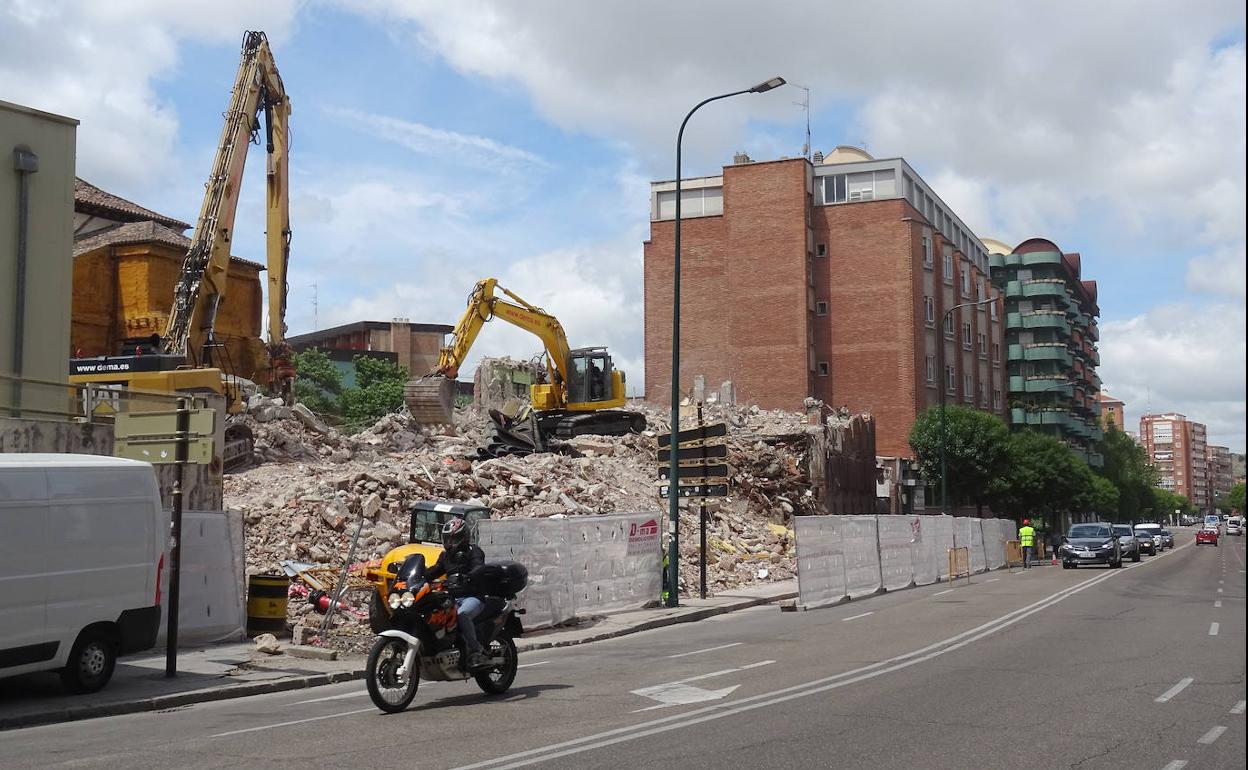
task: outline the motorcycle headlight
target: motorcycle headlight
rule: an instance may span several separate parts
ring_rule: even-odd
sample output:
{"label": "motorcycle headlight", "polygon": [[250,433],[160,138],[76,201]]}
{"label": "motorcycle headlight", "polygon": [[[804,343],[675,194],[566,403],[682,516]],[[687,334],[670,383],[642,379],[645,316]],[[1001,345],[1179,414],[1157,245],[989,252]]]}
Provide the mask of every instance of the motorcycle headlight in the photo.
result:
{"label": "motorcycle headlight", "polygon": [[388,598],[388,604],[391,609],[394,610],[399,608],[401,599],[400,595],[396,593],[391,593]]}
{"label": "motorcycle headlight", "polygon": [[400,599],[400,606],[406,609],[414,605],[415,599],[414,595],[410,592],[404,592]]}

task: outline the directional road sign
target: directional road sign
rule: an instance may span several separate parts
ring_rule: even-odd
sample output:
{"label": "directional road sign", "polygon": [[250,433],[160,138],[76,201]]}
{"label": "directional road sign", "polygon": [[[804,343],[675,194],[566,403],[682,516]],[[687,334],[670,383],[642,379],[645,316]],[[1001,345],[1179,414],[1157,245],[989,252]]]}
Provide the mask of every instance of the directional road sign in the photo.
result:
{"label": "directional road sign", "polygon": [[[684,447],[678,448],[677,453],[678,462],[707,459],[721,459],[727,457],[727,446],[723,444],[713,444],[715,445]],[[663,462],[670,462],[670,448],[657,450],[657,460]]]}
{"label": "directional road sign", "polygon": [[[728,496],[728,484],[692,484],[690,485],[683,485],[678,488],[680,498],[715,497]],[[659,488],[661,498],[667,499],[669,495],[669,487],[665,485]]]}
{"label": "directional road sign", "polygon": [[[724,478],[728,476],[728,466],[724,464],[709,464],[687,465],[678,467],[678,478],[682,479],[703,478]],[[660,466],[659,471],[660,478],[667,479],[670,475],[670,468],[666,466]]]}
{"label": "directional road sign", "polygon": [[[177,411],[158,411],[156,412],[134,412],[117,414],[114,422],[115,438],[122,439],[144,437],[175,436],[177,432]],[[209,407],[189,410],[190,424],[188,433],[198,436],[212,436],[215,431],[215,411]]]}
{"label": "directional road sign", "polygon": [[[727,428],[725,423],[716,423],[679,431],[677,441],[680,446],[684,447],[692,442],[726,436]],[[671,434],[665,434],[658,437],[659,447],[671,447]]]}

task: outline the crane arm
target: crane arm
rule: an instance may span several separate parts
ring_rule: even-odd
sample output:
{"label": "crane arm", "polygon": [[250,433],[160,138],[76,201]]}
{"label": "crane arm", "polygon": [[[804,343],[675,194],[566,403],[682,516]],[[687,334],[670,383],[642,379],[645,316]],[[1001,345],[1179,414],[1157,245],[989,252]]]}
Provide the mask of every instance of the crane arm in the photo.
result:
{"label": "crane arm", "polygon": [[[437,372],[453,379],[458,376],[458,372],[485,322],[496,316],[541,338],[550,365],[558,382],[567,382],[569,347],[564,330],[557,319],[498,284],[497,279],[487,278],[477,283],[470,296],[466,310],[455,328],[450,344],[441,349]],[[510,302],[494,295],[496,290],[515,302]]]}
{"label": "crane arm", "polygon": [[244,166],[252,133],[258,126],[258,111],[265,110],[268,164],[268,233],[267,240],[270,298],[270,343],[281,342],[285,307],[289,233],[287,181],[287,152],[289,103],[266,38],[263,32],[245,33],[240,62],[217,151],[192,240],[180,274],[164,339],[164,351],[186,356],[191,364],[210,365],[216,316],[225,293],[235,219]]}

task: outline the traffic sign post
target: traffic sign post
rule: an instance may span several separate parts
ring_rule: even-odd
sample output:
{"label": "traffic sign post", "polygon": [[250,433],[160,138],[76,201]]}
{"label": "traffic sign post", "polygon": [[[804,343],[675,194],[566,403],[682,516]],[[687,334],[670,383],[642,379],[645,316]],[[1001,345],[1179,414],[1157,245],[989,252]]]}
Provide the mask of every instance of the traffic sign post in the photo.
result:
{"label": "traffic sign post", "polygon": [[[707,517],[705,498],[728,495],[729,467],[726,463],[727,449],[722,439],[727,435],[727,427],[725,423],[704,424],[703,405],[698,401],[696,427],[676,431],[676,445],[673,452],[671,434],[658,436],[659,447],[656,459],[664,464],[659,467],[659,478],[668,480],[669,484],[659,488],[661,498],[670,499],[672,474],[676,476],[676,493],[679,499],[697,499],[699,503],[700,557],[700,597],[706,599],[707,545]],[[678,524],[673,521],[669,540],[668,581],[669,585],[668,606],[676,606],[679,582],[678,557]]]}

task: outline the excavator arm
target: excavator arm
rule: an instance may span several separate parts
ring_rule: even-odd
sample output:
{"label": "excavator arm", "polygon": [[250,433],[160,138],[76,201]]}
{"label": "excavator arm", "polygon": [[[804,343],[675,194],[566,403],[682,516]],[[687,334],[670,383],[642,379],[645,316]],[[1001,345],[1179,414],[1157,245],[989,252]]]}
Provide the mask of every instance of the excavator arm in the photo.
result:
{"label": "excavator arm", "polygon": [[[267,165],[267,260],[269,292],[269,337],[270,355],[283,349],[290,233],[288,205],[288,123],[290,104],[264,32],[245,33],[239,67],[216,154],[192,240],[176,286],[174,301],[163,341],[164,352],[184,356],[191,366],[212,366],[216,317],[225,295],[235,218],[248,147],[260,125],[259,114],[264,113]],[[278,381],[284,376],[280,370],[274,372]]]}

